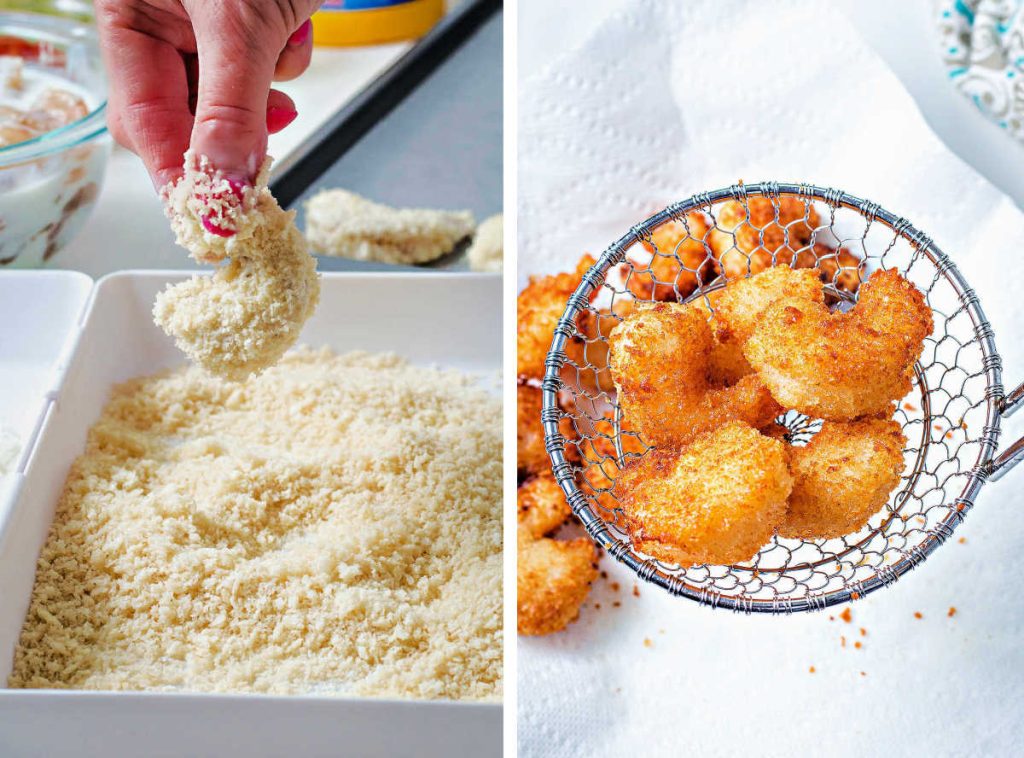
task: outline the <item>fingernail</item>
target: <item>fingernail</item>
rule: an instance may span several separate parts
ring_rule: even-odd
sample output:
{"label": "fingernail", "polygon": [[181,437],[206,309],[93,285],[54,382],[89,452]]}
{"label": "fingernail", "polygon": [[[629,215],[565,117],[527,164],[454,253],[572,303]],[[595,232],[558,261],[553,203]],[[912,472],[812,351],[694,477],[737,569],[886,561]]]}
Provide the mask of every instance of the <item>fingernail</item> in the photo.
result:
{"label": "fingernail", "polygon": [[288,108],[274,106],[267,109],[266,123],[269,133],[276,133],[282,130],[290,124],[296,119],[298,114],[296,110]]}
{"label": "fingernail", "polygon": [[[236,234],[234,230],[225,228],[221,226],[209,216],[205,216],[200,218],[201,223],[205,230],[216,236],[223,237],[230,237]],[[244,188],[248,185],[246,181],[228,178],[227,182],[231,191],[238,200],[242,201]],[[206,198],[200,195],[200,199],[206,202]]]}
{"label": "fingernail", "polygon": [[293,46],[298,46],[304,44],[310,37],[312,29],[312,22],[308,18],[289,38],[287,44]]}

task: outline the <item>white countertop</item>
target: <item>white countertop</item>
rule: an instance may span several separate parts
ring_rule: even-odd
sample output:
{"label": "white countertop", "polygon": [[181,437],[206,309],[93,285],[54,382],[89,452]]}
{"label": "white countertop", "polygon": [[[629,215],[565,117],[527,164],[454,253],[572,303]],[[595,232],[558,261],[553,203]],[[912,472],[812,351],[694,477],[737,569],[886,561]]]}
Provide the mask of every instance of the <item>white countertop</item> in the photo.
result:
{"label": "white countertop", "polygon": [[[105,182],[96,206],[84,229],[53,261],[56,267],[79,270],[95,277],[120,269],[133,268],[184,268],[194,264],[174,242],[160,203],[140,160],[127,150],[116,146],[109,162]],[[347,49],[316,48],[310,68],[298,80],[274,85],[294,98],[299,115],[283,132],[270,136],[269,151],[277,159],[283,158],[335,112],[412,46],[406,43]]]}

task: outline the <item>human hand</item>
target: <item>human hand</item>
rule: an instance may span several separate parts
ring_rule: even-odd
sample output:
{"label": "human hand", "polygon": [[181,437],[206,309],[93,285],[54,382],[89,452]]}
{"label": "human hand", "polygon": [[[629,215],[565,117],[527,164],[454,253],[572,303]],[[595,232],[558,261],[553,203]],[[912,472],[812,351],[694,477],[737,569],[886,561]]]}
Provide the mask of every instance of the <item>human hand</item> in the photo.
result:
{"label": "human hand", "polygon": [[251,183],[265,158],[268,133],[280,131],[297,116],[294,102],[282,92],[271,89],[271,82],[293,79],[307,69],[313,48],[309,17],[321,3],[314,0],[96,0],[96,14],[110,85],[108,122],[115,140],[140,155],[158,189],[181,176],[184,152],[191,147],[198,155],[206,155],[226,177],[240,184]]}

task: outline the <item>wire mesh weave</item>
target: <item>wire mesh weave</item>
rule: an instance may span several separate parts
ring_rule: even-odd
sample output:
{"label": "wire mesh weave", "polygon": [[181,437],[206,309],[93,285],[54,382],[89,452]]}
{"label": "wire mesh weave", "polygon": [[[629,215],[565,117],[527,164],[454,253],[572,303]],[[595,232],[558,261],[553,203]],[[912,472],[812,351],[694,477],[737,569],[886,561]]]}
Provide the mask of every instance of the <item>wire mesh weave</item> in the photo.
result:
{"label": "wire mesh weave", "polygon": [[[947,540],[972,506],[997,447],[1003,391],[1000,362],[989,325],[975,295],[948,257],[923,232],[877,205],[840,191],[808,185],[764,183],[701,193],[669,207],[640,224],[605,251],[570,298],[548,353],[542,417],[553,471],[575,513],[599,545],[646,580],[702,603],[741,611],[786,612],[818,609],[858,598],[895,581]],[[636,300],[686,301],[701,296],[714,309],[709,293],[737,277],[749,275],[769,265],[816,268],[833,307],[844,308],[856,301],[859,286],[874,270],[896,268],[925,294],[936,324],[916,366],[912,393],[899,402],[896,416],[907,439],[903,477],[887,503],[860,532],[836,539],[814,541],[774,538],[751,561],[736,565],[683,568],[653,559],[632,549],[614,487],[620,467],[651,450],[634,432],[625,431],[607,365],[608,335]],[[821,424],[791,411],[782,420],[791,442],[801,445]],[[574,434],[563,436],[562,418],[570,418]]]}

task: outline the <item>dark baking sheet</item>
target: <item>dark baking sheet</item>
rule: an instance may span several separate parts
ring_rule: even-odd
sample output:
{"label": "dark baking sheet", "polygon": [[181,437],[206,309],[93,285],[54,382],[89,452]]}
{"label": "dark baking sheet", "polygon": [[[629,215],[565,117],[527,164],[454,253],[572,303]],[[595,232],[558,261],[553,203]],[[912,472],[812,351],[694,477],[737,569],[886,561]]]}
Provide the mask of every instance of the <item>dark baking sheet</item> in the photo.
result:
{"label": "dark baking sheet", "polygon": [[[466,2],[304,144],[277,171],[270,186],[282,204],[298,209],[300,228],[304,228],[303,201],[322,189],[341,187],[392,206],[471,210],[479,221],[502,210],[503,187],[502,12],[498,0]],[[398,266],[319,256],[319,268],[323,271],[465,269],[465,242],[451,254],[425,267]]]}

